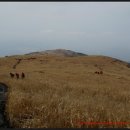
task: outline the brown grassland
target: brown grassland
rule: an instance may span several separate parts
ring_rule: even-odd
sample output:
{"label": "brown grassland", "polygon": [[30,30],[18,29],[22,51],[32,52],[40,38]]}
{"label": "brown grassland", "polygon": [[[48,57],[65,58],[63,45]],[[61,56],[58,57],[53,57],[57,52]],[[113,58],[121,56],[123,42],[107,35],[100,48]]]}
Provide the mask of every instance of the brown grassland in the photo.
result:
{"label": "brown grassland", "polygon": [[[129,122],[130,120],[130,68],[128,68],[126,63],[114,59],[109,57],[103,56],[90,56],[68,57],[52,55],[39,55],[35,56],[27,55],[15,56],[10,57],[0,58],[0,82],[6,83],[9,87],[9,93],[8,100],[6,106],[7,117],[10,121],[11,126],[15,128],[85,128],[111,128],[109,127],[116,128],[130,128],[130,124],[116,125],[118,124],[108,125],[90,125],[80,124],[79,121],[86,122]],[[11,79],[9,72],[16,72],[20,73],[23,71],[27,77],[24,79]],[[12,69],[13,65],[17,62],[16,58],[20,58],[23,60],[17,65],[16,69]],[[95,74],[94,72],[99,70],[98,67],[100,67],[104,70],[102,75]],[[37,57],[35,59],[26,60],[30,57]]]}

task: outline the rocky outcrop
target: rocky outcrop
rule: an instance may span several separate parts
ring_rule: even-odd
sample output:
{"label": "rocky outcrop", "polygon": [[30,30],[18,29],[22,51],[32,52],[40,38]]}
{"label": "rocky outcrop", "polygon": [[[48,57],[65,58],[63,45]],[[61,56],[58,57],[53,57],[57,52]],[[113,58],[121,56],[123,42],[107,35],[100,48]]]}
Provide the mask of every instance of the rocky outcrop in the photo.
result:
{"label": "rocky outcrop", "polygon": [[8,95],[7,96],[8,88],[5,84],[1,83],[0,84],[0,128],[9,128],[9,123],[6,118],[5,107]]}

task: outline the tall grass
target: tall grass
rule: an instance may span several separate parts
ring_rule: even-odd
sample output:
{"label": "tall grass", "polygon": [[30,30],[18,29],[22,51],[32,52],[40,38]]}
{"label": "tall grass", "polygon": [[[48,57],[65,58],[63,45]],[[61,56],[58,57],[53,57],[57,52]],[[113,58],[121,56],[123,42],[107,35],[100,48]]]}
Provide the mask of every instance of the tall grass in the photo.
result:
{"label": "tall grass", "polygon": [[[80,124],[80,122],[91,122],[89,121],[98,122],[129,122],[130,118],[130,88],[129,86],[130,82],[130,78],[126,75],[130,74],[127,68],[122,64],[118,64],[114,66],[108,65],[104,68],[104,75],[97,75],[93,72],[98,69],[94,65],[97,61],[97,56],[95,59],[91,57],[87,59],[87,57],[83,58],[65,58],[61,61],[61,57],[47,57],[49,59],[47,63],[42,63],[38,61],[46,57],[41,57],[40,57],[33,61],[22,61],[15,71],[19,72],[24,71],[27,77],[23,80],[11,79],[8,75],[9,69],[2,71],[1,78],[2,81],[6,83],[9,87],[9,96],[8,101],[6,106],[6,110],[8,114],[8,118],[12,127],[19,128],[111,128],[126,128],[130,127],[130,124],[119,125],[115,124],[111,125],[94,125]],[[119,66],[124,66],[124,70],[120,71],[116,71],[117,67],[121,67]],[[106,64],[106,60],[99,58],[102,64]],[[72,62],[76,62],[77,59],[77,64]],[[2,76],[5,74],[5,77]],[[109,64],[109,60],[107,59]]]}

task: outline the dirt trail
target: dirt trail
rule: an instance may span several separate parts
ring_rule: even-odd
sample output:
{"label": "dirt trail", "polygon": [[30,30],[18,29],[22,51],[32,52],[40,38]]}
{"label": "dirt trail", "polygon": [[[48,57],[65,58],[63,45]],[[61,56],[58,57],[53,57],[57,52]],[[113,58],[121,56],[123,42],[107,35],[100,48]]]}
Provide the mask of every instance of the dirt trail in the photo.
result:
{"label": "dirt trail", "polygon": [[8,86],[3,83],[0,83],[0,128],[10,128],[9,125],[9,123],[6,118],[5,106],[7,101],[8,93]]}
{"label": "dirt trail", "polygon": [[20,62],[23,60],[21,59],[15,59],[17,60],[16,64],[13,65],[13,69],[16,69],[17,65],[21,63]]}

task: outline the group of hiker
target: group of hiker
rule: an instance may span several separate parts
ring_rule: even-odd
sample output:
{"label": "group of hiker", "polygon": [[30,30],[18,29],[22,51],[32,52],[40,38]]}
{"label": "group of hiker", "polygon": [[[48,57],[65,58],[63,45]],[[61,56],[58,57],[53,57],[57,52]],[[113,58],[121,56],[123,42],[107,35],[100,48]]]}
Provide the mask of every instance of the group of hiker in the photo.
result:
{"label": "group of hiker", "polygon": [[[18,73],[10,73],[11,78],[14,78],[16,75],[17,80],[18,79],[20,78],[20,74]],[[21,78],[24,79],[25,78],[25,74],[22,72],[21,74]]]}

